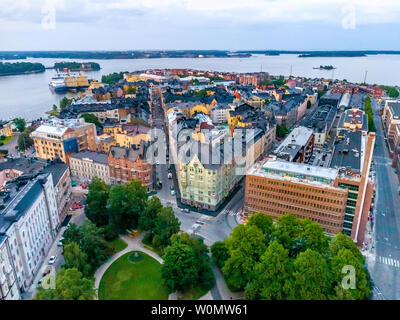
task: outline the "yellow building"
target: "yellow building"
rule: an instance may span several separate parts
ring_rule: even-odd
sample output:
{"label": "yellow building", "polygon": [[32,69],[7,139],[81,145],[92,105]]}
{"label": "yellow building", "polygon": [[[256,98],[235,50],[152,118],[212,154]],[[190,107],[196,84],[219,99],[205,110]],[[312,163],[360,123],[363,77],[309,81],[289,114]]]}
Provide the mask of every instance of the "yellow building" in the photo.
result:
{"label": "yellow building", "polygon": [[10,122],[0,122],[0,136],[4,136],[8,137],[13,136],[13,132],[11,126],[12,123]]}
{"label": "yellow building", "polygon": [[84,150],[96,151],[98,148],[98,139],[95,125],[91,123],[86,123],[83,118],[77,119],[62,120],[53,118],[40,126],[33,132],[31,134],[34,144],[36,155],[39,158],[52,160],[58,158],[68,164],[70,154]]}
{"label": "yellow building", "polygon": [[99,136],[100,141],[99,148],[99,152],[107,153],[108,154],[112,146],[116,145],[116,141],[115,140],[111,135],[104,133]]}
{"label": "yellow building", "polygon": [[125,124],[119,124],[115,126],[111,127],[105,127],[103,131],[114,139],[114,145],[118,145],[121,147],[125,147],[130,148],[134,145],[139,147],[141,141],[150,141],[150,128],[145,126],[136,124],[127,123]]}

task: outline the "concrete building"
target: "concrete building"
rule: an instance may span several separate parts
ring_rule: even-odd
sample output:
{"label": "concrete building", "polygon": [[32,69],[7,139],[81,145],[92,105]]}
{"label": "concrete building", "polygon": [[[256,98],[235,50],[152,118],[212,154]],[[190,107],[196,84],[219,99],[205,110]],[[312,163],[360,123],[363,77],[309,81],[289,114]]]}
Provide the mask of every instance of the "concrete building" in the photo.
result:
{"label": "concrete building", "polygon": [[33,132],[31,134],[34,144],[36,155],[39,158],[52,160],[57,158],[61,159],[64,163],[68,163],[71,154],[85,150],[97,151],[99,142],[97,135],[95,125],[91,123],[86,123],[83,118],[77,119],[69,119],[63,120],[55,118],[52,118],[40,126]]}
{"label": "concrete building", "polygon": [[400,101],[394,100],[387,100],[384,109],[382,117],[384,127],[387,132],[386,134],[391,152],[393,153],[399,144],[395,144],[400,140],[398,133],[398,125],[400,125]]}
{"label": "concrete building", "polygon": [[11,258],[9,244],[5,236],[0,236],[0,300],[20,300],[20,292],[18,286],[17,279],[17,275],[13,266],[12,260]]}
{"label": "concrete building", "polygon": [[308,218],[320,224],[328,234],[335,234],[341,232],[342,228],[347,197],[347,191],[339,188],[335,184],[335,180],[339,171],[335,169],[315,167],[304,164],[271,159],[266,161],[264,165],[255,167],[249,170],[246,176],[245,203],[244,210],[245,214],[251,214],[257,212],[266,213],[275,219],[287,213],[291,213],[302,219]]}
{"label": "concrete building", "polygon": [[307,162],[311,156],[313,151],[314,143],[314,137],[313,130],[305,127],[300,126],[293,129],[288,135],[282,143],[278,146],[274,152],[275,155],[280,159],[292,162]]}
{"label": "concrete building", "polygon": [[343,232],[351,237],[358,245],[362,245],[371,204],[374,185],[374,181],[370,180],[369,175],[375,141],[375,133],[370,133],[364,136],[361,131],[351,132],[343,129],[338,135],[335,141],[333,155],[331,160],[330,167],[338,169],[338,177],[336,183],[338,187],[348,190],[348,196],[345,213],[343,227]]}
{"label": "concrete building", "polygon": [[370,208],[374,185],[370,179],[369,174],[375,140],[375,133],[370,133],[367,137],[359,131],[354,132],[344,131],[338,138],[329,168],[271,159],[267,160],[263,165],[256,165],[247,172],[246,179],[245,201],[244,212],[247,215],[257,212],[262,212],[277,218],[286,213],[291,213],[301,218],[308,218],[319,223],[329,235],[342,232],[348,235],[359,245],[363,244],[366,226]]}
{"label": "concrete building", "polygon": [[227,104],[219,104],[215,106],[214,106],[211,111],[211,118],[213,123],[216,124],[221,124],[226,123],[228,122],[229,112],[231,109]]}
{"label": "concrete building", "polygon": [[109,170],[110,174],[110,180],[112,184],[117,183],[128,183],[133,179],[140,180],[147,190],[149,192],[153,190],[153,165],[147,161],[146,156],[147,145],[143,141],[137,149],[136,145],[131,148],[121,147],[115,146],[111,147],[108,157]]}
{"label": "concrete building", "polygon": [[82,151],[71,156],[69,164],[72,176],[86,179],[90,181],[95,177],[102,179],[106,184],[111,184],[110,175],[108,164],[108,156],[104,153],[100,153],[92,151]]}
{"label": "concrete building", "polygon": [[0,282],[4,282],[9,283],[11,287],[2,287],[1,294],[4,298],[10,299],[16,297],[15,286],[17,286],[19,291],[23,292],[31,285],[34,278],[38,272],[42,262],[49,250],[55,238],[57,229],[59,222],[57,209],[56,196],[53,180],[51,174],[44,174],[31,179],[18,178],[14,183],[8,183],[6,187],[2,189],[0,197],[0,249],[1,255],[9,255],[2,261],[0,258],[0,263],[6,268],[0,268]]}

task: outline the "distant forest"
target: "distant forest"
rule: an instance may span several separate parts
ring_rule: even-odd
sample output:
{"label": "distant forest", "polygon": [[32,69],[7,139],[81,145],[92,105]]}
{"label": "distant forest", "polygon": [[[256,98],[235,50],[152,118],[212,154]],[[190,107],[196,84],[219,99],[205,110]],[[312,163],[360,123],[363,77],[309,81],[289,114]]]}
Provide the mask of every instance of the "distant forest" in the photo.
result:
{"label": "distant forest", "polygon": [[0,57],[13,57],[14,60],[17,54],[21,57],[21,59],[28,57],[37,58],[53,58],[86,59],[128,59],[151,58],[191,58],[204,57],[202,58],[221,57],[225,58],[230,57],[248,57],[251,55],[247,53],[230,53],[229,51],[213,50],[170,50],[166,51],[35,51],[13,52],[0,52]]}
{"label": "distant forest", "polygon": [[44,72],[45,70],[45,66],[40,63],[19,62],[15,63],[7,63],[0,62],[0,76],[13,75],[31,73],[35,73]]}
{"label": "distant forest", "polygon": [[[72,71],[86,71],[84,70],[92,71],[96,71],[100,70],[100,66],[98,63],[92,62],[58,62],[54,64],[54,68],[56,69],[60,69],[67,68]],[[82,67],[83,64],[83,69]]]}

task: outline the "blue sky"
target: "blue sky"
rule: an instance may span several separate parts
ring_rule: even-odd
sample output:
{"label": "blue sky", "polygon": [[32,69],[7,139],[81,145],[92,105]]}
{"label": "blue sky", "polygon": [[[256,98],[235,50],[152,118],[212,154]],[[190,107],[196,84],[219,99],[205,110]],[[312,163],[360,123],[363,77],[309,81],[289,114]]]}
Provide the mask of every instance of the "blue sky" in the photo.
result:
{"label": "blue sky", "polygon": [[0,50],[125,50],[156,49],[206,49],[251,50],[262,49],[301,50],[400,50],[400,1],[394,0],[300,0],[200,0],[4,0],[0,0]]}

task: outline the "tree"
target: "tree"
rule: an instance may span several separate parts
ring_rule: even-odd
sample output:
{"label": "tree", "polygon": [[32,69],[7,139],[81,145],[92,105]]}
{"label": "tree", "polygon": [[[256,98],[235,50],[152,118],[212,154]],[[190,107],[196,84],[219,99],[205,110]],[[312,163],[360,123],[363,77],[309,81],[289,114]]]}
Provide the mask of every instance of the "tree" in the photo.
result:
{"label": "tree", "polygon": [[[341,248],[332,259],[331,266],[332,264],[333,282],[334,290],[337,298],[341,300],[359,300],[368,299],[371,295],[371,285],[368,273],[359,259],[354,256],[353,252],[346,248]],[[351,276],[350,283],[344,278],[346,275]],[[354,279],[354,288],[351,287],[351,283]],[[354,268],[355,274],[351,274],[353,268]],[[345,283],[346,287],[342,285],[343,280]],[[346,266],[350,269],[345,269]]]}
{"label": "tree", "polygon": [[123,233],[132,228],[136,228],[138,225],[139,215],[145,210],[147,197],[148,197],[145,187],[143,187],[141,181],[134,179],[132,179],[130,183],[126,185],[117,185],[113,186],[109,194],[108,207],[110,223],[113,225],[118,233]]}
{"label": "tree", "polygon": [[78,244],[80,249],[86,254],[87,258],[87,263],[90,267],[90,273],[93,274],[98,267],[106,261],[109,256],[113,254],[112,250],[105,240],[101,229],[96,227],[90,220],[86,220],[84,224],[79,227],[73,224],[65,231],[64,236],[64,245],[74,242]]}
{"label": "tree", "polygon": [[352,253],[356,259],[357,258],[360,262],[363,265],[365,261],[365,258],[349,236],[342,234],[344,233],[340,233],[335,236],[335,238],[331,241],[330,246],[330,251],[332,256],[334,256],[338,255],[339,250],[343,249],[343,248],[347,249],[352,252]]}
{"label": "tree", "polygon": [[60,102],[60,110],[62,111],[71,105],[74,100],[73,98],[69,99],[67,97],[63,97],[63,98]]}
{"label": "tree", "polygon": [[164,262],[161,268],[161,273],[168,291],[171,293],[177,291],[185,291],[190,288],[194,287],[197,283],[198,274],[197,274],[195,254],[193,248],[186,244],[180,242],[176,242],[167,247],[163,258]]}
{"label": "tree", "polygon": [[134,87],[128,87],[126,93],[129,94],[136,94],[136,88]]}
{"label": "tree", "polygon": [[13,121],[15,125],[19,132],[23,132],[25,129],[26,125],[26,121],[22,118],[15,118]]}
{"label": "tree", "polygon": [[299,219],[295,216],[291,214],[285,214],[277,219],[276,223],[276,227],[273,233],[274,239],[277,239],[280,244],[282,244],[285,249],[291,250],[294,245],[299,237],[301,237],[302,233],[302,227]]}
{"label": "tree", "polygon": [[152,196],[151,198],[146,201],[146,207],[144,211],[140,214],[139,219],[139,227],[141,230],[154,232],[153,231],[154,227],[157,216],[161,211],[163,207],[158,197],[156,196]]}
{"label": "tree", "polygon": [[274,230],[273,221],[271,217],[265,214],[261,213],[253,213],[248,220],[247,225],[250,226],[254,225],[255,226],[259,228],[263,233],[265,237],[265,243],[268,244],[272,237],[273,231]]}
{"label": "tree", "polygon": [[230,257],[228,249],[225,242],[223,241],[216,241],[211,247],[212,258],[215,263],[218,267],[222,269],[224,267],[225,263],[229,258]]}
{"label": "tree", "polygon": [[314,222],[309,219],[305,219],[301,221],[303,228],[301,237],[305,239],[305,248],[314,250],[318,252],[323,255],[327,254],[329,246],[328,242],[328,238],[325,236],[323,228],[318,224]]}
{"label": "tree", "polygon": [[287,127],[283,126],[282,126],[278,124],[276,127],[276,136],[280,138],[284,138],[289,132],[289,129]]}
{"label": "tree", "polygon": [[239,225],[233,229],[231,236],[226,241],[230,256],[228,260],[226,261],[222,270],[229,284],[233,290],[239,290],[244,288],[247,282],[251,279],[253,268],[255,263],[258,262],[260,257],[265,250],[264,236],[261,230],[255,226]]}
{"label": "tree", "polygon": [[203,239],[191,237],[186,233],[176,233],[171,238],[171,242],[173,243],[177,242],[189,245],[193,250],[195,254],[197,272],[198,276],[198,284],[202,286],[210,289],[214,286],[215,282],[214,275],[211,268],[208,247],[204,244]]}
{"label": "tree", "polygon": [[328,298],[330,292],[329,271],[327,263],[323,256],[317,252],[307,248],[306,252],[301,252],[294,261],[294,271],[293,275],[294,281],[294,298],[302,300],[324,300]]}
{"label": "tree", "polygon": [[170,239],[172,235],[179,232],[180,228],[180,222],[175,216],[173,211],[171,207],[162,208],[158,215],[154,221],[154,234],[159,236],[162,245],[165,247],[170,244]]}
{"label": "tree", "polygon": [[85,276],[89,276],[90,274],[90,267],[87,263],[87,255],[80,249],[78,244],[75,242],[70,242],[64,246],[63,253],[63,254],[65,261],[64,267],[67,268],[75,268],[79,271]]}
{"label": "tree", "polygon": [[26,127],[22,133],[21,132],[18,138],[18,150],[20,151],[24,151],[30,148],[34,143],[33,139],[30,136],[31,132],[35,131],[33,127],[27,127],[27,129]]}
{"label": "tree", "polygon": [[100,123],[100,122],[98,118],[94,115],[89,113],[86,113],[81,115],[81,118],[84,118],[85,122],[90,123],[96,124],[94,125],[101,128],[104,126]]}
{"label": "tree", "polygon": [[272,241],[261,258],[259,262],[255,265],[254,276],[253,280],[249,282],[245,289],[246,298],[251,299],[256,299],[279,300],[287,299],[293,295],[293,280],[291,276],[292,272],[292,263],[289,258],[288,254],[288,250],[276,241]]}
{"label": "tree", "polygon": [[91,300],[95,297],[94,285],[93,280],[83,277],[82,273],[75,268],[71,268],[67,269],[60,269],[56,277],[56,284],[55,289],[44,290],[41,286],[38,290],[36,295],[34,299],[37,300]]}
{"label": "tree", "polygon": [[98,177],[94,177],[92,181],[88,187],[87,204],[85,208],[85,214],[87,218],[99,227],[107,225],[109,222],[109,218],[108,214],[107,203],[109,195],[109,191],[105,183]]}

